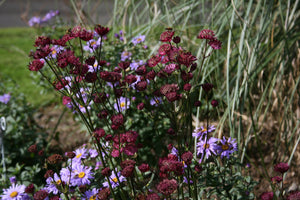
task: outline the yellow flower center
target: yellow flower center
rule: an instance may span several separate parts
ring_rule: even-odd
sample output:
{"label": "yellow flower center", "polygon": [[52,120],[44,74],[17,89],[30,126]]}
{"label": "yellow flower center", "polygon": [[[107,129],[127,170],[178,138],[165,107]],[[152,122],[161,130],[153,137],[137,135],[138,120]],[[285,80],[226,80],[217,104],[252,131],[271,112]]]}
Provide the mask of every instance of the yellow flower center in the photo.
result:
{"label": "yellow flower center", "polygon": [[160,102],[157,98],[155,101],[158,105]]}
{"label": "yellow flower center", "polygon": [[14,198],[15,197],[19,194],[18,193],[17,191],[13,191],[10,195],[10,197]]}
{"label": "yellow flower center", "polygon": [[207,149],[211,146],[209,144],[205,144],[202,146],[206,149]]}
{"label": "yellow flower center", "polygon": [[205,128],[201,130],[202,133],[208,130]]}
{"label": "yellow flower center", "polygon": [[61,180],[60,179],[56,181],[56,184],[59,185],[61,184]]}
{"label": "yellow flower center", "polygon": [[229,148],[230,147],[226,144],[225,144],[223,145],[222,146],[222,150],[228,150]]}
{"label": "yellow flower center", "polygon": [[96,41],[93,41],[89,44],[94,45],[96,44]]}
{"label": "yellow flower center", "polygon": [[120,105],[121,107],[125,107],[125,102],[121,102]]}
{"label": "yellow flower center", "polygon": [[76,158],[80,158],[82,155],[82,153],[81,153],[77,155]]}
{"label": "yellow flower center", "polygon": [[95,69],[97,67],[97,63],[94,63],[93,67],[94,65]]}
{"label": "yellow flower center", "polygon": [[80,172],[78,175],[79,178],[82,178],[86,175],[85,174],[84,172]]}
{"label": "yellow flower center", "polygon": [[140,38],[137,39],[138,42],[143,40]]}
{"label": "yellow flower center", "polygon": [[118,179],[116,177],[111,180],[116,183],[117,183]]}
{"label": "yellow flower center", "polygon": [[54,49],[52,52],[53,55],[57,53],[56,49],[55,51]]}
{"label": "yellow flower center", "polygon": [[96,196],[94,195],[90,197],[89,200],[96,200]]}

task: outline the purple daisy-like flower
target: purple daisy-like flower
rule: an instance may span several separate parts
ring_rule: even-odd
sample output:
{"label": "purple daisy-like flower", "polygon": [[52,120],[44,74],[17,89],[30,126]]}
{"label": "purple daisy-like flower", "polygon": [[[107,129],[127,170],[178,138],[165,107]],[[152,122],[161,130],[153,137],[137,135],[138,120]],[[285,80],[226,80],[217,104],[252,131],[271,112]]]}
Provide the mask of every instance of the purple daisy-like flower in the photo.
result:
{"label": "purple daisy-like flower", "polygon": [[7,189],[3,189],[3,194],[1,195],[1,199],[4,200],[22,200],[23,198],[24,193],[25,195],[25,190],[26,186],[24,185],[13,184]]}
{"label": "purple daisy-like flower", "polygon": [[83,147],[83,148],[76,149],[74,152],[76,155],[73,159],[73,161],[78,162],[82,161],[80,160],[83,159],[87,158],[88,154],[87,150]]}
{"label": "purple daisy-like flower", "polygon": [[0,102],[4,103],[5,104],[6,104],[10,101],[11,95],[9,94],[3,94],[5,95],[1,95],[0,98]]}
{"label": "purple daisy-like flower", "polygon": [[97,72],[100,68],[99,64],[98,66],[98,62],[96,59],[93,65],[88,65],[89,69],[88,71],[91,72]]}
{"label": "purple daisy-like flower", "polygon": [[10,180],[11,185],[12,184],[16,184],[17,180],[15,176],[9,178]]}
{"label": "purple daisy-like flower", "polygon": [[56,195],[60,192],[59,191],[57,187],[57,185],[61,185],[62,184],[62,180],[60,178],[57,173],[55,173],[53,179],[52,177],[48,177],[46,180],[46,184],[47,183],[44,189],[47,190],[48,193],[52,193]]}
{"label": "purple daisy-like flower", "polygon": [[197,155],[201,154],[204,155],[205,153],[206,158],[208,158],[213,154],[217,155],[216,154],[217,148],[217,144],[215,143],[219,140],[216,138],[212,137],[207,140],[206,141],[206,137],[203,138],[205,139],[199,140],[199,142],[197,144]]}
{"label": "purple daisy-like flower", "polygon": [[94,158],[98,156],[98,154],[97,150],[93,149],[89,149],[89,154],[91,158]]}
{"label": "purple daisy-like flower", "polygon": [[203,135],[207,135],[207,133],[210,133],[214,131],[215,130],[215,126],[214,125],[208,126],[208,129],[203,127],[202,125],[201,128],[195,129],[193,133],[192,132],[192,136],[197,138],[201,140],[201,139]]}
{"label": "purple daisy-like flower", "polygon": [[73,169],[74,175],[71,180],[71,185],[76,186],[85,185],[89,185],[90,183],[90,179],[91,179],[95,178],[93,176],[92,167],[84,166],[78,163],[74,164]]}
{"label": "purple daisy-like flower", "polygon": [[93,39],[92,39],[88,41],[87,41],[86,45],[83,46],[83,50],[92,53],[103,43],[101,43],[101,39],[100,36],[97,40]]}
{"label": "purple daisy-like flower", "polygon": [[145,41],[145,35],[140,35],[132,39],[132,43],[134,44],[135,47],[138,43],[141,43]]}
{"label": "purple daisy-like flower", "polygon": [[74,177],[74,173],[72,169],[69,168],[71,167],[65,167],[67,168],[62,168],[60,171],[60,175],[61,181],[67,183],[65,184],[70,184],[72,177]]}
{"label": "purple daisy-like flower", "polygon": [[127,51],[123,51],[121,54],[121,61],[129,60],[131,57],[132,53]]}
{"label": "purple daisy-like flower", "polygon": [[143,60],[138,61],[138,62],[133,60],[130,64],[130,69],[134,71],[140,66],[144,64],[145,64]]}
{"label": "purple daisy-like flower", "polygon": [[162,103],[162,99],[159,97],[155,97],[150,100],[150,105],[158,107],[157,106]]}
{"label": "purple daisy-like flower", "polygon": [[36,25],[40,25],[40,24],[42,21],[40,17],[35,16],[33,17],[28,21],[28,25],[31,27],[35,26]]}
{"label": "purple daisy-like flower", "polygon": [[58,45],[54,45],[51,49],[51,53],[46,57],[49,58],[51,57],[55,59],[58,53],[62,52],[64,49],[64,47]]}
{"label": "purple daisy-like flower", "polygon": [[234,153],[234,152],[238,150],[237,145],[236,139],[232,139],[230,136],[227,140],[224,135],[223,137],[224,138],[220,140],[220,143],[217,147],[218,152],[221,156],[222,159],[225,155],[229,160],[230,155]]}
{"label": "purple daisy-like flower", "polygon": [[[125,177],[121,175],[121,172],[117,172],[117,173],[116,175],[114,171],[112,171],[112,173],[110,177],[109,178],[110,183],[112,188],[114,188],[118,186],[119,186],[120,183],[126,181],[126,178]],[[103,183],[104,188],[105,187],[109,187],[109,183],[107,181]],[[118,180],[119,178],[119,182]]]}
{"label": "purple daisy-like flower", "polygon": [[130,101],[129,99],[124,97],[121,97],[117,99],[117,103],[114,104],[114,107],[116,111],[121,112],[122,112],[128,109],[130,105]]}
{"label": "purple daisy-like flower", "polygon": [[99,189],[95,188],[91,189],[93,190],[89,190],[84,193],[84,195],[83,200],[96,200],[97,198],[97,194],[99,191]]}

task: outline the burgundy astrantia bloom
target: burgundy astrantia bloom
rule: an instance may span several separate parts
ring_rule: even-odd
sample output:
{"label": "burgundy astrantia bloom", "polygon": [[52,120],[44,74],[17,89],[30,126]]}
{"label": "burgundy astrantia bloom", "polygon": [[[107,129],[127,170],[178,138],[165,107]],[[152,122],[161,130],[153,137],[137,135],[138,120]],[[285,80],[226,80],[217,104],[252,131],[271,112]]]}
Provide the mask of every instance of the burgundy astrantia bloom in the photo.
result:
{"label": "burgundy astrantia bloom", "polygon": [[261,194],[260,197],[261,200],[273,200],[273,195],[274,197],[273,192],[265,192]]}
{"label": "burgundy astrantia bloom", "polygon": [[121,78],[121,74],[116,72],[103,71],[101,72],[100,73],[100,78],[104,80],[105,81],[109,82],[114,83],[120,80]]}
{"label": "burgundy astrantia bloom", "polygon": [[299,200],[300,198],[300,191],[293,191],[289,193],[287,197],[287,200]]}
{"label": "burgundy astrantia bloom", "polygon": [[210,40],[208,43],[214,50],[221,49],[222,45],[222,42],[217,39],[212,39],[214,40]]}
{"label": "burgundy astrantia bloom", "polygon": [[94,29],[100,36],[104,36],[109,32],[109,28],[107,27],[101,26],[103,25],[97,24],[99,25],[96,25]]}
{"label": "burgundy astrantia bloom", "polygon": [[213,31],[209,29],[205,29],[201,31],[200,31],[197,37],[199,39],[204,39],[211,40],[215,39],[215,35]]}
{"label": "burgundy astrantia bloom", "polygon": [[148,193],[146,200],[160,200],[160,198],[158,194],[154,193],[150,193],[149,195]]}
{"label": "burgundy astrantia bloom", "polygon": [[171,42],[172,38],[174,34],[174,31],[170,30],[166,30],[168,31],[163,32],[160,37],[160,41],[165,42]]}
{"label": "burgundy astrantia bloom", "polygon": [[271,180],[273,184],[279,183],[283,180],[282,177],[278,176],[274,176],[276,177],[272,177]]}
{"label": "burgundy astrantia bloom", "polygon": [[281,162],[283,163],[279,163],[274,166],[274,171],[278,172],[283,173],[287,172],[289,169],[289,165],[286,163]]}
{"label": "burgundy astrantia bloom", "polygon": [[43,68],[44,64],[44,60],[36,59],[34,60],[30,63],[28,67],[30,71],[38,71]]}
{"label": "burgundy astrantia bloom", "polygon": [[175,179],[167,180],[169,179],[164,179],[164,180],[160,182],[157,186],[157,190],[161,193],[167,196],[171,195],[176,189],[177,189],[178,185]]}

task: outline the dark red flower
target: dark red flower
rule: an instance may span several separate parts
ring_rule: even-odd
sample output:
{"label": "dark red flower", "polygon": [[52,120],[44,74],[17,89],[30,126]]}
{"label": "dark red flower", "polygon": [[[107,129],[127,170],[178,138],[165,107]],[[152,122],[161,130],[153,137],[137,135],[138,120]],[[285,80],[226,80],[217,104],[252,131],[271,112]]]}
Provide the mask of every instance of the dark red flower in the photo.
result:
{"label": "dark red flower", "polygon": [[109,167],[107,167],[101,170],[101,174],[104,176],[110,176],[111,172],[111,171]]}
{"label": "dark red flower", "polygon": [[160,182],[157,186],[157,190],[161,193],[167,196],[171,195],[176,189],[177,189],[178,185],[175,179],[167,180],[169,179],[164,179],[164,180]]}
{"label": "dark red flower", "polygon": [[101,128],[97,127],[94,132],[94,136],[99,140],[100,138],[105,136],[105,130]]}
{"label": "dark red flower", "polygon": [[28,67],[30,71],[37,71],[41,69],[41,67],[42,69],[44,65],[44,61],[43,61],[39,59],[35,59],[35,61],[34,59],[31,63],[30,62]]}
{"label": "dark red flower", "polygon": [[104,27],[99,24],[97,25],[96,25],[94,29],[101,37],[106,35],[109,31],[109,28],[108,27]]}
{"label": "dark red flower", "polygon": [[39,190],[41,191],[37,191],[34,195],[33,197],[34,199],[35,200],[43,200],[50,194],[45,190]]}
{"label": "dark red flower", "polygon": [[124,118],[122,114],[120,113],[121,114],[113,115],[111,118],[112,124],[118,126],[123,125],[124,121]]}
{"label": "dark red flower", "polygon": [[35,153],[37,152],[37,145],[35,144],[33,145],[32,145],[28,148],[28,152]]}
{"label": "dark red flower", "polygon": [[276,176],[274,177],[272,177],[271,180],[273,184],[279,183],[283,180],[282,177]]}
{"label": "dark red flower", "polygon": [[160,35],[160,41],[165,42],[171,42],[172,38],[174,34],[174,31],[168,30],[164,32]]}
{"label": "dark red flower", "polygon": [[280,163],[279,163],[274,166],[274,170],[277,172],[284,173],[288,171],[289,169],[289,165],[286,163],[282,163],[284,162]]}
{"label": "dark red flower", "polygon": [[73,152],[66,152],[65,155],[69,158],[71,159],[75,157],[77,155]]}
{"label": "dark red flower", "polygon": [[205,83],[201,85],[203,90],[206,92],[208,92],[212,90],[213,86],[213,84],[209,83]]}
{"label": "dark red flower", "polygon": [[118,64],[120,68],[124,70],[128,68],[130,66],[130,62],[128,61],[123,61],[125,62],[121,62]]}
{"label": "dark red flower", "polygon": [[219,105],[218,101],[214,99],[214,100],[211,101],[211,105],[214,107],[217,107]]}
{"label": "dark red flower", "polygon": [[196,172],[200,173],[200,171],[201,173],[203,169],[202,166],[201,166],[199,164],[195,165],[195,168],[194,168]]}
{"label": "dark red flower", "polygon": [[179,63],[185,65],[187,67],[188,67],[192,64],[194,64],[192,63],[198,59],[190,53],[192,52],[183,52],[181,51],[177,57],[178,64]]}
{"label": "dark red flower", "polygon": [[61,80],[55,80],[53,84],[53,85],[56,90],[60,90],[66,86],[69,82],[70,81],[63,79],[59,79]]}
{"label": "dark red flower", "polygon": [[181,95],[176,93],[177,92],[170,92],[165,95],[168,101],[171,102],[178,100],[182,97]]}
{"label": "dark red flower", "polygon": [[138,169],[142,172],[144,173],[145,172],[149,171],[149,169],[150,169],[148,164],[142,163],[139,167],[138,165]]}
{"label": "dark red flower", "polygon": [[91,83],[95,82],[97,80],[97,76],[96,72],[88,72],[85,76],[85,78],[86,82]]}
{"label": "dark red flower", "polygon": [[138,110],[142,110],[145,106],[146,105],[142,102],[138,104],[137,107]]}
{"label": "dark red flower", "polygon": [[32,194],[34,193],[34,188],[35,190],[34,183],[33,185],[32,183],[28,185],[25,189],[25,193]]}
{"label": "dark red flower", "polygon": [[147,86],[147,81],[141,81],[137,82],[137,84],[135,86],[135,87],[137,90],[142,91],[146,90]]}
{"label": "dark red flower", "polygon": [[97,196],[98,200],[108,200],[108,196],[109,197],[111,193],[109,188],[103,188],[98,192]]}
{"label": "dark red flower", "polygon": [[192,163],[193,155],[190,151],[186,152],[181,155],[182,160],[186,163],[184,164],[190,165]]}
{"label": "dark red flower", "polygon": [[50,177],[53,177],[54,173],[52,170],[47,170],[45,174],[44,175],[45,180],[46,179]]}
{"label": "dark red flower", "polygon": [[146,200],[160,200],[160,198],[158,194],[154,193],[150,193],[149,195],[148,193]]}
{"label": "dark red flower", "polygon": [[101,110],[100,113],[97,114],[97,117],[100,119],[105,119],[108,115],[108,111],[106,110]]}
{"label": "dark red flower", "polygon": [[147,66],[143,65],[141,66],[140,66],[135,70],[136,74],[143,76],[144,75],[147,73],[146,67]]}
{"label": "dark red flower", "polygon": [[121,78],[121,74],[116,72],[103,71],[101,72],[100,73],[100,78],[104,80],[105,81],[109,82],[114,83],[120,80]]}
{"label": "dark red flower", "polygon": [[202,105],[201,101],[197,100],[199,101],[195,101],[194,106],[196,107],[200,107]]}
{"label": "dark red flower", "polygon": [[134,75],[130,74],[125,77],[125,82],[129,84],[131,84],[137,81],[137,77]]}
{"label": "dark red flower", "polygon": [[43,47],[47,45],[50,45],[51,43],[51,41],[49,37],[45,36],[38,36],[40,37],[36,38],[34,47],[35,46],[36,47]]}
{"label": "dark red flower", "polygon": [[134,167],[133,165],[129,165],[131,166],[126,166],[121,172],[122,175],[127,178],[128,177],[132,176],[133,175]]}
{"label": "dark red flower", "polygon": [[175,92],[179,90],[179,88],[177,84],[167,84],[163,85],[160,89],[160,93],[163,95],[167,95],[166,94],[171,92]]}
{"label": "dark red flower", "polygon": [[56,164],[62,161],[63,159],[64,158],[60,155],[58,154],[54,154],[52,155],[47,158],[47,162],[50,164]]}
{"label": "dark red flower", "polygon": [[156,76],[156,72],[153,70],[149,71],[146,75],[145,78],[149,80],[154,80],[155,76]]}
{"label": "dark red flower", "polygon": [[175,36],[173,39],[173,42],[177,44],[180,43],[181,39],[179,36]]}
{"label": "dark red flower", "polygon": [[38,154],[39,156],[43,156],[44,154],[44,149],[43,149],[39,151]]}
{"label": "dark red flower", "polygon": [[211,47],[212,48],[215,50],[220,49],[221,49],[222,45],[222,42],[217,39],[212,39],[214,40],[210,40],[208,43]]}
{"label": "dark red flower", "polygon": [[273,192],[265,192],[261,194],[260,197],[261,200],[273,200]]}
{"label": "dark red flower", "polygon": [[47,46],[41,47],[34,52],[33,57],[34,59],[38,59],[45,58],[52,52],[51,47],[50,49],[49,45],[45,45]]}
{"label": "dark red flower", "polygon": [[93,32],[88,32],[87,30],[83,29],[82,30],[79,34],[79,38],[85,41],[89,41],[89,40],[93,39]]}
{"label": "dark red flower", "polygon": [[173,130],[175,129],[169,128],[167,131],[168,134],[171,135],[175,135],[177,133]]}
{"label": "dark red flower", "polygon": [[198,39],[202,39],[213,40],[215,37],[215,35],[213,31],[209,29],[205,29],[201,31],[200,31],[197,37]]}
{"label": "dark red flower", "polygon": [[293,191],[289,193],[287,197],[287,200],[300,200],[300,191]]}
{"label": "dark red flower", "polygon": [[192,86],[190,85],[192,84],[186,83],[183,88],[185,91],[190,91]]}
{"label": "dark red flower", "polygon": [[134,144],[127,144],[122,150],[124,153],[125,154],[129,156],[133,156],[138,150],[137,146]]}
{"label": "dark red flower", "polygon": [[107,94],[105,93],[96,93],[92,95],[94,96],[94,102],[97,103],[104,103],[107,98]]}
{"label": "dark red flower", "polygon": [[163,56],[164,55],[168,54],[168,53],[171,49],[171,45],[166,43],[167,44],[163,44],[159,47],[158,51],[159,55]]}
{"label": "dark red flower", "polygon": [[149,67],[153,67],[157,65],[161,60],[161,57],[159,55],[155,55],[151,57],[147,62],[147,63]]}
{"label": "dark red flower", "polygon": [[95,56],[91,56],[93,57],[88,57],[85,61],[86,64],[90,65],[94,65],[96,59]]}

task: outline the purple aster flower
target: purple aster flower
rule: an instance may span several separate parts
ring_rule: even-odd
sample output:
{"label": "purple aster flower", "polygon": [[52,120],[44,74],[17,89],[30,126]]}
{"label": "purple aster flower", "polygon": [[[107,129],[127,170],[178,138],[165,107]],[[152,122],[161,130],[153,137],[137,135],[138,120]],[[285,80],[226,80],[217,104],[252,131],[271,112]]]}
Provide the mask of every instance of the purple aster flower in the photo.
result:
{"label": "purple aster flower", "polygon": [[100,161],[99,161],[97,162],[96,163],[95,170],[97,170],[101,167],[99,166],[102,166],[102,162]]}
{"label": "purple aster flower", "polygon": [[70,184],[72,176],[73,177],[74,177],[74,173],[70,167],[65,167],[67,168],[62,168],[60,172],[60,176],[61,180],[67,184]]}
{"label": "purple aster flower", "polygon": [[8,178],[10,179],[10,183],[13,184],[14,184],[18,181],[17,180],[15,176]]}
{"label": "purple aster flower", "polygon": [[143,60],[138,61],[138,62],[133,60],[130,64],[130,66],[131,70],[135,71],[138,67],[145,64]]}
{"label": "purple aster flower", "polygon": [[141,43],[145,41],[145,35],[140,35],[132,39],[132,43],[134,44],[135,47],[138,43]]}
{"label": "purple aster flower", "polygon": [[0,98],[0,102],[5,103],[3,104],[7,104],[9,101],[11,97],[11,95],[9,94],[3,94],[5,95],[1,95]]}
{"label": "purple aster flower", "polygon": [[98,62],[96,59],[93,65],[88,65],[89,69],[88,71],[91,72],[95,72],[100,69],[100,65],[99,67]]}
{"label": "purple aster flower", "polygon": [[162,99],[159,97],[155,97],[150,100],[150,105],[158,107],[157,106],[162,103]]}
{"label": "purple aster flower", "polygon": [[217,144],[215,143],[219,140],[216,138],[212,137],[207,140],[206,141],[206,137],[205,136],[203,140],[199,140],[199,142],[197,144],[197,155],[202,154],[203,157],[204,153],[205,153],[206,158],[208,158],[213,154],[217,155],[216,154],[217,148]]}
{"label": "purple aster flower", "polygon": [[57,54],[63,51],[64,49],[64,47],[58,45],[54,45],[51,49],[51,53],[47,56],[47,58],[52,57],[52,58],[56,58]]}
{"label": "purple aster flower", "polygon": [[217,147],[218,152],[221,156],[222,159],[225,155],[229,160],[230,155],[234,153],[234,152],[238,150],[237,148],[237,144],[235,139],[231,139],[231,137],[227,138],[229,139],[227,141],[224,135],[223,137],[224,138],[219,141],[221,142]]}
{"label": "purple aster flower", "polygon": [[22,200],[23,198],[23,194],[24,196],[26,186],[24,185],[13,184],[7,189],[3,189],[3,194],[1,195],[1,199],[4,200]]}
{"label": "purple aster flower", "polygon": [[202,125],[202,127],[195,130],[194,131],[192,135],[192,136],[197,138],[200,139],[201,139],[203,135],[207,135],[207,133],[210,133],[214,131],[215,130],[215,126],[213,125],[209,126],[208,125],[208,129],[203,127]]}
{"label": "purple aster flower", "polygon": [[83,46],[83,50],[88,51],[91,53],[92,53],[102,44],[100,36],[97,40],[93,39],[92,39],[88,41],[87,42],[85,46]]}
{"label": "purple aster flower", "polygon": [[89,149],[89,154],[91,158],[94,158],[98,156],[98,154],[97,150],[93,149]]}
{"label": "purple aster flower", "polygon": [[[114,188],[120,185],[118,184],[127,180],[126,179],[126,178],[120,174],[122,173],[120,172],[118,172],[117,175],[115,173],[113,169],[111,176],[109,178],[110,183],[113,189]],[[109,187],[109,183],[107,181],[103,183],[104,188],[105,187]],[[118,180],[119,178],[119,182]]]}
{"label": "purple aster flower", "polygon": [[42,21],[40,17],[35,16],[33,17],[28,21],[28,25],[31,27],[35,26],[36,25],[40,25],[40,24]]}
{"label": "purple aster flower", "polygon": [[91,179],[95,178],[93,176],[92,167],[84,166],[79,163],[74,163],[73,169],[74,175],[71,180],[71,184],[72,186],[89,185],[90,183],[90,179]]}
{"label": "purple aster flower", "polygon": [[53,179],[52,177],[48,177],[46,180],[46,184],[47,183],[44,189],[47,190],[48,193],[52,193],[56,195],[60,192],[57,187],[57,186],[62,184],[62,180],[60,178],[57,173],[55,173]]}
{"label": "purple aster flower", "polygon": [[89,190],[84,193],[84,197],[83,200],[96,200],[97,198],[97,194],[99,191],[99,189],[95,188],[91,189],[93,190]]}
{"label": "purple aster flower", "polygon": [[50,20],[54,17],[59,14],[59,12],[57,9],[56,11],[50,10],[49,12],[45,14],[46,15],[42,18],[42,22],[46,22]]}
{"label": "purple aster flower", "polygon": [[226,140],[225,136],[222,137],[224,138],[220,140],[221,143],[217,146],[218,152],[220,155],[221,153],[221,157],[222,159],[225,155],[229,160],[229,156],[238,150],[237,146],[237,142],[236,144],[235,139],[231,139],[231,137]]}
{"label": "purple aster flower", "polygon": [[88,154],[87,150],[83,147],[83,148],[76,149],[74,152],[76,155],[73,159],[73,161],[78,162],[82,161],[80,160],[83,159],[87,158]]}
{"label": "purple aster flower", "polygon": [[128,109],[130,105],[130,101],[129,99],[124,97],[121,97],[117,99],[117,103],[114,104],[114,107],[116,111],[121,112],[122,112]]}
{"label": "purple aster flower", "polygon": [[127,51],[123,51],[121,55],[121,61],[124,61],[128,59],[128,61],[131,57],[132,53]]}

